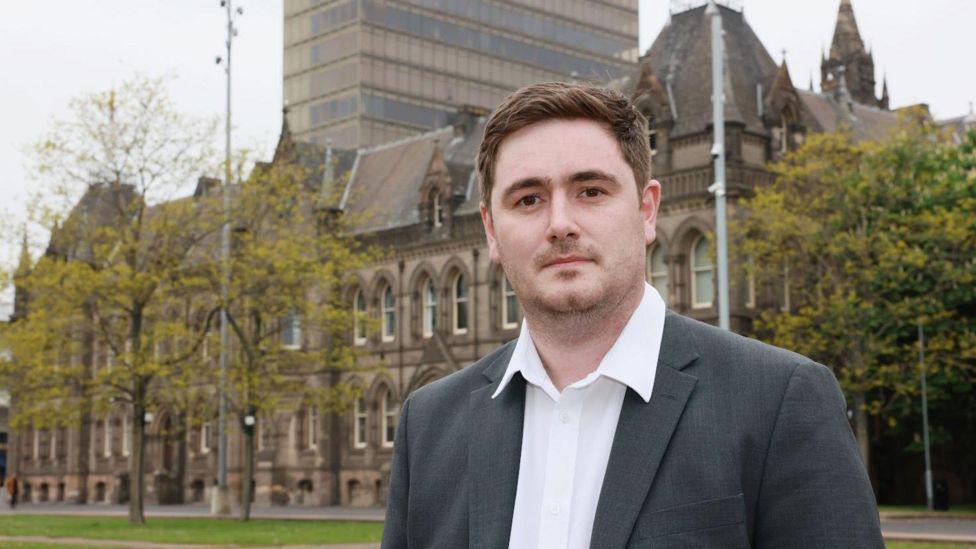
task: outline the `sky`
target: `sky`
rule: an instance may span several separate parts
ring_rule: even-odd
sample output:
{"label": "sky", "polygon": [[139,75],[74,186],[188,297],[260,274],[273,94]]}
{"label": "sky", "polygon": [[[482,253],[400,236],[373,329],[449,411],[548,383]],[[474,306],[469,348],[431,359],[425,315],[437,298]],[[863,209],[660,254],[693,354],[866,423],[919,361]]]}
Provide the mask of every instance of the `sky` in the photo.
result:
{"label": "sky", "polygon": [[[105,90],[135,74],[174,77],[168,86],[177,107],[189,114],[206,117],[224,114],[225,84],[224,69],[213,62],[224,50],[227,17],[218,0],[62,0],[55,2],[4,2],[0,29],[0,264],[16,263],[27,201],[36,182],[30,177],[30,159],[24,149],[43,135],[54,119],[66,117],[68,100],[82,94]],[[972,52],[976,50],[971,21],[976,20],[976,0],[853,0],[861,35],[874,53],[878,82],[887,75],[893,107],[926,102],[937,119],[965,115],[976,98],[976,71],[972,70]],[[267,157],[272,153],[281,126],[282,82],[282,3],[277,0],[233,0],[245,13],[236,21],[239,32],[233,44],[233,145],[248,147]],[[746,18],[775,60],[781,61],[784,49],[795,85],[806,87],[812,75],[818,89],[821,50],[830,46],[839,0],[724,0],[744,9]],[[698,1],[640,0],[640,49],[645,51],[666,22],[669,10],[680,11]],[[35,255],[44,248],[45,235],[30,233],[30,243]],[[0,292],[0,317],[11,293]]]}

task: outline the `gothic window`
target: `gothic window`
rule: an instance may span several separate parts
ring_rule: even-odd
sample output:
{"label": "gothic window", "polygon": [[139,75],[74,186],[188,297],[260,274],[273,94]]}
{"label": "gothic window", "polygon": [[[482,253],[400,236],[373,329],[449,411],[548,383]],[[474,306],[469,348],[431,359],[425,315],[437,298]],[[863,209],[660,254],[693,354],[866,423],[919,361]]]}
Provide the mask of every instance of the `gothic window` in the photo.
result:
{"label": "gothic window", "polygon": [[444,212],[440,193],[435,189],[431,196],[430,203],[430,207],[431,223],[433,227],[441,227],[444,222]]}
{"label": "gothic window", "polygon": [[394,442],[397,419],[397,406],[391,390],[386,389],[381,400],[382,410],[382,446],[388,448],[393,446]]}
{"label": "gothic window", "polygon": [[665,259],[665,251],[662,245],[656,244],[651,250],[648,256],[647,267],[648,272],[647,277],[651,284],[658,292],[664,301],[667,303],[669,290],[668,274],[667,265]]}
{"label": "gothic window", "polygon": [[501,309],[501,313],[502,329],[513,329],[518,327],[518,323],[520,319],[520,306],[516,294],[507,277],[502,276]]}
{"label": "gothic window", "polygon": [[462,273],[458,273],[455,278],[452,287],[453,315],[453,333],[458,334],[463,334],[467,333],[468,325],[469,291],[465,278]]}
{"label": "gothic window", "polygon": [[201,454],[209,453],[211,449],[211,438],[212,426],[210,420],[202,424],[200,428],[200,445],[199,449]]}
{"label": "gothic window", "polygon": [[381,331],[382,341],[389,342],[395,339],[396,318],[395,305],[395,300],[392,288],[389,284],[385,284],[382,290],[381,297]]}
{"label": "gothic window", "polygon": [[367,407],[365,399],[363,396],[356,399],[354,414],[353,435],[354,447],[359,449],[367,447]]}
{"label": "gothic window", "polygon": [[103,430],[103,455],[106,457],[111,457],[112,453],[112,423],[110,417],[106,417],[103,422],[104,429]]}
{"label": "gothic window", "polygon": [[353,298],[354,306],[354,317],[353,321],[354,345],[365,345],[367,338],[364,320],[366,312],[366,301],[361,289],[357,289]]}
{"label": "gothic window", "polygon": [[128,414],[124,414],[122,421],[122,455],[125,457],[129,457],[131,450],[131,437]]}
{"label": "gothic window", "polygon": [[300,318],[297,313],[293,311],[283,318],[281,331],[282,347],[286,349],[299,349],[301,345],[302,334]]}
{"label": "gothic window", "polygon": [[306,438],[305,442],[305,446],[310,449],[317,449],[318,443],[319,416],[317,407],[313,406],[306,410],[305,418],[306,425],[305,434]]}
{"label": "gothic window", "polygon": [[648,142],[650,150],[650,153],[652,157],[657,154],[658,150],[658,136],[656,130],[651,130],[648,135]]}
{"label": "gothic window", "polygon": [[699,236],[693,244],[691,257],[692,285],[692,308],[704,308],[711,307],[713,303],[714,293],[713,275],[714,267],[711,257],[709,240],[704,236]]}
{"label": "gothic window", "polygon": [[437,305],[437,297],[433,279],[428,277],[421,286],[422,290],[422,334],[424,338],[428,338],[432,336],[436,327]]}

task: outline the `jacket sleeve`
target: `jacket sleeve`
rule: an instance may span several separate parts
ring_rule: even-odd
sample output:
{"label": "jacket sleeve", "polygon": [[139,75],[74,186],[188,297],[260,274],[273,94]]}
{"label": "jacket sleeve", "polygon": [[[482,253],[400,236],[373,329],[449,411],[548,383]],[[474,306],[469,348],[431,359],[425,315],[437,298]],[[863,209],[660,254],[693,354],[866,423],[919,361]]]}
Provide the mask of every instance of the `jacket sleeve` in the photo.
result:
{"label": "jacket sleeve", "polygon": [[846,404],[833,374],[821,364],[807,363],[797,366],[787,384],[772,433],[766,457],[757,505],[754,548],[883,548],[876,500],[847,419]]}
{"label": "jacket sleeve", "polygon": [[391,462],[389,488],[381,548],[386,549],[405,549],[409,547],[408,538],[409,463],[408,458],[408,412],[410,400],[409,396],[404,402],[396,430],[394,445],[394,454]]}

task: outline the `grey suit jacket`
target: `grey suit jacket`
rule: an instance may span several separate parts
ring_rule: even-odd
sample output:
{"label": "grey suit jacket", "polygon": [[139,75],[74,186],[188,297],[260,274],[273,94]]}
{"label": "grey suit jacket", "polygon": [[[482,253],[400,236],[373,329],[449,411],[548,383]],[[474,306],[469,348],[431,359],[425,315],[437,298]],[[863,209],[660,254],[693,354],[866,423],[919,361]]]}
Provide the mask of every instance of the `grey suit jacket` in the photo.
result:
{"label": "grey suit jacket", "polygon": [[[848,423],[845,402],[831,371],[807,358],[667,312],[653,395],[647,404],[629,388],[621,410],[592,531],[591,548],[739,548],[883,548],[875,499]],[[490,399],[507,366],[515,342],[510,342],[468,367],[415,391],[403,404],[396,440],[382,548],[505,548],[508,544],[519,471],[526,382],[518,374],[496,399]]]}

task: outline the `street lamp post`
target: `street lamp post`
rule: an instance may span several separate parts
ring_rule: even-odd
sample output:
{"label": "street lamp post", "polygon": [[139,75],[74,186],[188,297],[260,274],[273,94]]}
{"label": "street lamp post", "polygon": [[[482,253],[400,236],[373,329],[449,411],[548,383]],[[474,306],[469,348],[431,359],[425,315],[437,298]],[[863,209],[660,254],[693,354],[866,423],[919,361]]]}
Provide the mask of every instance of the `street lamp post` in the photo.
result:
{"label": "street lamp post", "polygon": [[[226,8],[227,26],[225,71],[226,75],[225,164],[225,178],[222,192],[223,222],[221,236],[221,260],[222,274],[221,287],[222,301],[220,331],[220,354],[219,359],[220,373],[219,394],[217,486],[213,493],[211,504],[211,514],[227,516],[231,511],[230,495],[227,477],[227,413],[228,409],[227,392],[228,380],[229,340],[227,304],[230,272],[230,226],[229,222],[230,204],[230,188],[232,181],[231,156],[231,62],[232,42],[237,33],[233,23],[234,13],[231,0],[221,0],[221,7]],[[243,11],[239,7],[236,12],[239,16]],[[222,62],[218,56],[217,63]]]}
{"label": "street lamp post", "polygon": [[715,182],[707,189],[715,195],[718,284],[718,302],[719,326],[726,330],[730,330],[727,246],[726,208],[725,135],[724,112],[724,43],[721,13],[714,0],[710,0],[705,12],[711,19],[712,92],[714,137],[711,153],[714,160]]}
{"label": "street lamp post", "polygon": [[933,482],[931,466],[929,432],[927,396],[927,385],[925,363],[924,329],[920,320],[918,327],[919,353],[919,361],[921,373],[921,387],[923,426],[923,436],[925,467],[925,488],[927,500],[927,509],[931,511],[934,506]]}

